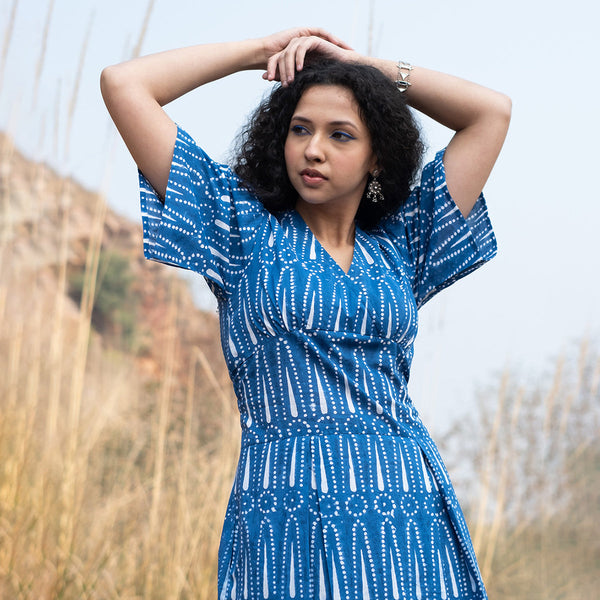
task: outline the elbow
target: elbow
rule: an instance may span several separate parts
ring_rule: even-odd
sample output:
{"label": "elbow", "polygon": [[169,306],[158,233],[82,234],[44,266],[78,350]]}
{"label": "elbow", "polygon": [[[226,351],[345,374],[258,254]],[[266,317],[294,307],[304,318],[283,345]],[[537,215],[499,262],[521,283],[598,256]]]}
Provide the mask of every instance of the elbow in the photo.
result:
{"label": "elbow", "polygon": [[113,65],[104,68],[101,73],[100,78],[100,88],[102,96],[107,107],[109,107],[112,99],[123,84],[123,79],[121,75],[121,70],[118,65]]}
{"label": "elbow", "polygon": [[135,74],[129,67],[127,63],[123,63],[105,67],[101,72],[100,81],[100,91],[107,108],[112,112],[112,108],[123,104],[127,104],[134,95],[132,92],[140,87],[136,83]]}
{"label": "elbow", "polygon": [[490,99],[484,114],[482,116],[482,121],[490,133],[495,132],[495,135],[501,136],[503,140],[508,131],[511,118],[512,108],[512,102],[510,97],[502,93],[494,92]]}
{"label": "elbow", "polygon": [[496,110],[498,119],[504,123],[507,130],[511,119],[512,109],[512,101],[510,97],[502,93],[498,93],[497,103]]}
{"label": "elbow", "polygon": [[504,111],[507,121],[510,121],[511,117],[512,109],[512,99],[508,96],[502,93]]}

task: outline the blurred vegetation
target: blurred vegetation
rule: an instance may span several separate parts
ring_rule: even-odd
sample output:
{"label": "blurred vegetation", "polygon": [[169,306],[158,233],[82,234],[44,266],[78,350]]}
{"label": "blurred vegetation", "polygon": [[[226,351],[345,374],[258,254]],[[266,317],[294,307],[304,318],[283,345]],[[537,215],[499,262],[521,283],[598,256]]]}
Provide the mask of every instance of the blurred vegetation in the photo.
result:
{"label": "blurred vegetation", "polygon": [[528,598],[534,600],[544,600],[556,598],[589,599],[597,598],[600,587],[600,537],[597,523],[600,516],[600,446],[597,442],[566,458],[564,467],[564,501],[548,514],[543,512],[526,523],[513,525],[505,530],[499,538],[491,570],[488,587],[491,598]]}
{"label": "blurred vegetation", "polygon": [[[39,294],[32,306],[20,301],[33,286],[10,277],[0,267],[0,354],[7,369],[0,379],[0,599],[35,600],[213,598],[216,585],[216,555],[223,517],[239,450],[238,416],[230,389],[221,384],[227,372],[211,366],[201,346],[188,349],[192,357],[182,382],[177,371],[181,354],[179,322],[183,317],[177,285],[167,300],[164,329],[158,352],[160,369],[153,378],[141,371],[138,357],[107,344],[91,328],[91,311],[81,310],[76,316],[62,309],[65,290],[57,290],[56,299]],[[206,405],[214,418],[203,419]]]}
{"label": "blurred vegetation", "polygon": [[[554,599],[583,600],[596,598],[600,587],[600,540],[598,524],[600,517],[600,356],[597,346],[586,340],[549,365],[548,372],[527,379],[515,372],[505,372],[496,384],[480,394],[477,414],[457,424],[445,441],[446,451],[462,475],[455,483],[465,500],[471,490],[471,502],[464,502],[475,546],[490,599]],[[465,462],[471,460],[473,468],[465,468]]]}
{"label": "blurred vegetation", "polygon": [[[185,285],[165,266],[143,263],[139,229],[111,213],[102,197],[21,156],[7,138],[0,134],[0,356],[3,368],[0,378],[0,600],[211,598],[216,588],[217,548],[239,448],[238,418],[224,363],[215,350],[219,347],[216,317],[198,312]],[[141,334],[126,325],[133,314]],[[144,338],[145,352],[139,351],[138,335]]]}
{"label": "blurred vegetation", "polygon": [[[94,329],[106,337],[110,342],[123,349],[136,350],[136,325],[138,321],[138,309],[140,302],[140,298],[134,287],[135,278],[130,268],[130,259],[126,256],[115,251],[101,250],[100,254],[91,321]],[[69,294],[76,303],[80,304],[86,282],[85,270],[81,268],[74,271],[69,278]]]}

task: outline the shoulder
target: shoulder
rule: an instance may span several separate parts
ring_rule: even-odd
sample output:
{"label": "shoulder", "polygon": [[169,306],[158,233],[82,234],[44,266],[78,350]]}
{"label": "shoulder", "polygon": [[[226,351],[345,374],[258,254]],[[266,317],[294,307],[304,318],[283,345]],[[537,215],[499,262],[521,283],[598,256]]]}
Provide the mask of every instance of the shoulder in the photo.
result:
{"label": "shoulder", "polygon": [[208,176],[230,181],[238,187],[242,184],[229,165],[214,160],[195,140],[189,133],[177,124],[177,133],[173,155],[172,169],[180,167],[194,171],[201,177]]}

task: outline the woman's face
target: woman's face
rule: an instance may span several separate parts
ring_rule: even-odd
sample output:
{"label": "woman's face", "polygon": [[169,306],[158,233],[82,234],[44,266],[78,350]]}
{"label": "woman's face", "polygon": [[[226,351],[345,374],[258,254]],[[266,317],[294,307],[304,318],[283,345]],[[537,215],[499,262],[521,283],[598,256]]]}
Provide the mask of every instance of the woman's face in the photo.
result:
{"label": "woman's face", "polygon": [[376,168],[376,158],[372,150],[369,132],[359,113],[357,104],[351,90],[337,85],[316,85],[307,89],[301,97],[292,116],[285,144],[285,158],[288,176],[299,196],[299,201],[312,205],[323,205],[357,211],[369,174]]}

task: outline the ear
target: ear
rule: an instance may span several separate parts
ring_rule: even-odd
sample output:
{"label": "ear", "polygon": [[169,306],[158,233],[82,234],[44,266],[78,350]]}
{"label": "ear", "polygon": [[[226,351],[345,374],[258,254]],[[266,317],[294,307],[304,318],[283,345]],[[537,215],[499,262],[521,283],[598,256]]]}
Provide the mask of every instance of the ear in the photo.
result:
{"label": "ear", "polygon": [[381,173],[381,169],[379,167],[377,157],[373,152],[373,156],[369,171],[369,172],[372,177],[376,177]]}

